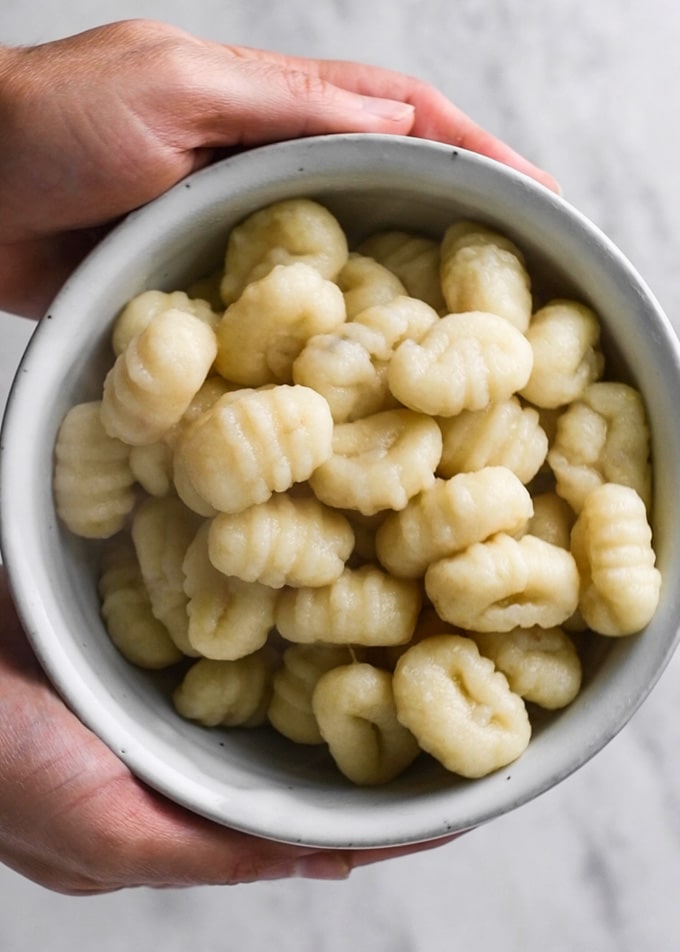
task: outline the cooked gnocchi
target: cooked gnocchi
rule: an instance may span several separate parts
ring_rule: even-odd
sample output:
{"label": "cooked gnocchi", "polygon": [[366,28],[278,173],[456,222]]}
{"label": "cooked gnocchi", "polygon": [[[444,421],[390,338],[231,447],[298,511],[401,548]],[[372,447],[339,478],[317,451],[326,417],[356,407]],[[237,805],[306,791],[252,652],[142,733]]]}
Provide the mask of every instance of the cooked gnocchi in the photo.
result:
{"label": "cooked gnocchi", "polygon": [[531,282],[521,250],[505,236],[476,222],[460,221],[451,225],[443,236],[440,253],[440,277],[442,290],[448,311],[453,313],[482,311],[495,314],[507,320],[523,334],[530,323],[532,308]]}
{"label": "cooked gnocchi", "polygon": [[274,203],[255,211],[232,229],[227,242],[223,274],[220,284],[220,291],[223,302],[228,305],[237,299],[249,284],[265,276],[277,265],[301,262],[314,267],[325,279],[334,280],[348,258],[347,239],[337,219],[320,203],[304,198],[295,198]]}
{"label": "cooked gnocchi", "polygon": [[533,355],[528,339],[508,321],[492,313],[472,311],[445,315],[437,321],[420,342],[406,340],[397,347],[388,367],[387,376],[389,388],[396,399],[411,409],[432,416],[452,417],[464,410],[483,410],[496,401],[508,399],[524,387],[529,378],[533,363]]}
{"label": "cooked gnocchi", "polygon": [[531,735],[531,726],[524,702],[519,695],[512,691],[504,674],[495,668],[491,660],[481,655],[473,639],[458,635],[442,634],[429,637],[409,648],[398,661],[393,677],[393,687],[398,721],[414,735],[420,746],[453,772],[469,778],[479,778],[513,761],[527,748]]}
{"label": "cooked gnocchi", "polygon": [[597,638],[634,636],[652,620],[662,592],[650,521],[653,505],[649,426],[641,393],[608,374],[597,313],[579,301],[558,297],[535,301],[530,268],[515,242],[479,221],[453,221],[440,240],[398,230],[377,231],[352,249],[336,217],[317,201],[296,197],[255,211],[230,231],[222,268],[186,289],[142,291],[125,306],[112,325],[112,362],[98,398],[68,411],[56,438],[53,486],[56,511],[67,530],[86,539],[106,540],[98,580],[102,617],[113,646],[129,663],[176,678],[169,701],[180,716],[207,727],[270,727],[288,742],[318,747],[349,781],[362,786],[390,783],[424,752],[461,777],[480,778],[518,759],[530,743],[536,708],[556,713],[576,699],[587,675],[581,649]]}
{"label": "cooked gnocchi", "polygon": [[440,242],[415,233],[398,230],[389,230],[372,234],[359,245],[358,251],[364,255],[371,257],[394,273],[401,281],[410,295],[428,304],[439,313],[445,313],[446,307],[440,281]]}
{"label": "cooked gnocchi", "polygon": [[650,439],[645,410],[640,393],[627,383],[598,381],[587,386],[581,396],[567,407],[557,420],[555,439],[548,454],[548,461],[556,479],[556,490],[578,513],[590,492],[605,482],[619,483],[634,488],[649,508],[651,501]]}
{"label": "cooked gnocchi", "polygon": [[425,574],[425,591],[442,619],[462,628],[473,631],[508,631],[518,627],[553,627],[566,621],[577,609],[579,597],[579,575],[575,560],[570,552],[528,534],[516,539],[505,533],[498,533],[486,541],[474,543],[463,551],[430,564]]}
{"label": "cooked gnocchi", "polygon": [[107,433],[101,420],[101,400],[75,405],[66,413],[56,437],[53,485],[57,514],[67,528],[75,534],[84,538],[102,539],[116,535],[123,527],[135,504],[134,477],[130,464],[130,446]]}
{"label": "cooked gnocchi", "polygon": [[202,658],[194,662],[173,694],[173,702],[176,709],[182,716],[208,727],[224,726],[252,728],[264,724],[271,691],[272,678],[275,665],[271,652],[263,648],[237,660],[221,661]]}
{"label": "cooked gnocchi", "polygon": [[660,593],[661,575],[655,564],[655,555],[644,502],[633,488],[613,483],[606,483],[589,493],[572,530],[572,548],[581,577],[580,611],[585,621],[594,631],[611,636],[628,635],[640,630],[650,621],[657,607]]}
{"label": "cooked gnocchi", "polygon": [[439,479],[429,488],[422,491],[401,511],[389,513],[376,531],[376,554],[382,565],[395,576],[416,578],[424,575],[428,566],[444,557],[469,548],[473,543],[482,541],[500,532],[517,533],[525,529],[533,512],[530,494],[518,478],[506,467],[487,467],[471,473],[460,473],[447,480]]}
{"label": "cooked gnocchi", "polygon": [[114,543],[103,554],[98,585],[101,602],[101,612],[112,642],[124,657],[133,664],[141,668],[160,669],[172,666],[182,659],[183,654],[170,636],[167,628],[153,613],[150,596],[138,562],[134,547],[127,538]]}
{"label": "cooked gnocchi", "polygon": [[217,352],[215,333],[209,325],[185,311],[170,309],[160,312],[133,338],[119,355],[104,382],[102,397],[101,420],[108,434],[132,445],[153,443],[179,421],[207,377]]}
{"label": "cooked gnocchi", "polygon": [[244,386],[260,386],[270,383],[292,383],[292,365],[308,339],[316,334],[332,332],[346,321],[344,296],[335,283],[326,279],[313,266],[300,261],[289,265],[277,265],[265,276],[247,285],[240,297],[228,307],[216,328],[217,348],[215,367],[224,378]]}
{"label": "cooked gnocchi", "polygon": [[436,466],[441,454],[441,433],[435,421],[425,415],[402,408],[381,412],[360,420],[334,426],[331,453],[310,475],[308,483],[321,501],[333,507],[355,509],[364,515],[371,515],[387,509],[399,510],[405,507],[410,499],[433,484]]}
{"label": "cooked gnocchi", "polygon": [[246,389],[226,394],[192,424],[179,441],[176,453],[189,485],[199,498],[219,512],[236,513],[267,500],[276,492],[286,492],[296,483],[307,480],[333,453],[333,421],[326,401],[312,389],[300,386],[282,385],[260,390]]}
{"label": "cooked gnocchi", "polygon": [[393,692],[393,677],[386,671],[364,662],[335,667],[321,676],[315,687],[312,698],[312,707],[320,732],[341,772],[357,785],[373,785],[386,783],[398,776],[421,753],[419,743],[411,732],[399,719]]}
{"label": "cooked gnocchi", "polygon": [[530,483],[545,463],[548,450],[548,437],[541,423],[540,415],[536,408],[522,403],[514,394],[509,399],[497,401],[480,410],[464,410],[452,417],[440,418],[438,422],[442,432],[443,444],[442,454],[438,468],[438,475],[449,477],[461,472],[478,470],[488,466],[502,466],[510,470],[525,484]]}

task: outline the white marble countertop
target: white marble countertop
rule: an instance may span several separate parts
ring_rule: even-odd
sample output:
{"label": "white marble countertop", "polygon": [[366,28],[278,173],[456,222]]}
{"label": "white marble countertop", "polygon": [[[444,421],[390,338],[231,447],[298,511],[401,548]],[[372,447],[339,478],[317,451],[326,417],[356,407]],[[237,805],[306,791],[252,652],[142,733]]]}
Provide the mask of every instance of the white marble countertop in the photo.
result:
{"label": "white marble countertop", "polygon": [[[0,947],[6,952],[147,951],[275,949],[279,952],[441,952],[453,950],[523,952],[621,952],[680,948],[680,918],[675,904],[680,873],[680,655],[631,723],[600,755],[548,795],[442,849],[355,872],[345,884],[299,881],[175,892],[142,890],[79,901],[47,892],[0,867]],[[214,0],[98,0],[54,4],[48,0],[4,0],[0,8],[0,42],[34,43],[125,16],[156,16],[211,38],[309,55],[363,59],[414,73],[435,83],[481,123],[550,170],[562,183],[564,196],[600,225],[631,258],[680,328],[680,201],[677,51],[680,44],[680,8],[671,0],[649,0],[645,3],[580,0],[373,0],[286,0],[233,0],[228,4]],[[23,322],[0,315],[0,400],[30,330]]]}

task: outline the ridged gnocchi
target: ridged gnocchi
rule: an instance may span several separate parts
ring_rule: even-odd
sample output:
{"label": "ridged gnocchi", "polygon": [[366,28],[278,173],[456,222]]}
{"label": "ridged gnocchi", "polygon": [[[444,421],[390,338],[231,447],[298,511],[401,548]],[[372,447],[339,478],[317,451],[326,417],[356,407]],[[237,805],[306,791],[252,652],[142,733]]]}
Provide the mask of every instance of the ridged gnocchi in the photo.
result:
{"label": "ridged gnocchi", "polygon": [[558,298],[548,303],[533,315],[526,334],[533,351],[533,364],[530,378],[522,390],[522,396],[536,406],[551,408],[564,406],[579,398],[587,386],[600,378],[604,368],[604,357],[600,348],[600,327],[598,317],[592,309],[579,302]]}
{"label": "ridged gnocchi", "polygon": [[403,409],[378,413],[363,419],[334,426],[332,438],[332,451],[329,457],[318,465],[309,478],[309,483],[319,500],[335,507],[355,509],[367,516],[382,510],[404,508],[411,498],[434,483],[436,469],[441,453],[441,433],[435,421],[426,415]]}
{"label": "ridged gnocchi", "polygon": [[446,307],[440,281],[440,243],[434,239],[401,230],[389,230],[375,233],[364,240],[358,247],[358,252],[373,258],[394,273],[404,285],[408,294],[423,301],[432,307],[439,313],[443,313]]}
{"label": "ridged gnocchi", "polygon": [[127,660],[138,667],[150,669],[164,669],[182,660],[183,654],[171,637],[166,627],[152,612],[151,600],[131,540],[127,537],[112,545],[103,553],[98,580],[98,589],[101,600],[101,614],[112,642]]}
{"label": "ridged gnocchi", "polygon": [[453,224],[446,230],[441,243],[440,258],[441,285],[447,308],[452,313],[481,311],[493,313],[507,320],[523,334],[530,324],[532,308],[531,282],[522,253],[516,245],[505,236],[476,222],[461,221]]}
{"label": "ridged gnocchi", "polygon": [[395,576],[416,578],[424,575],[429,565],[443,557],[451,555],[500,532],[517,533],[525,529],[534,511],[530,495],[518,478],[506,467],[487,467],[471,473],[461,473],[447,480],[439,479],[429,488],[422,491],[401,511],[388,514],[376,531],[376,554],[382,565]]}
{"label": "ridged gnocchi", "polygon": [[503,466],[509,469],[525,484],[530,482],[545,463],[548,450],[548,438],[541,424],[540,415],[534,407],[524,405],[514,394],[506,400],[495,402],[480,410],[464,410],[455,416],[439,419],[443,442],[442,454],[438,468],[438,475],[449,477],[461,472],[475,471],[487,466]]}
{"label": "ridged gnocchi", "polygon": [[211,521],[208,536],[209,556],[213,565],[226,575],[252,582],[259,582],[272,588],[318,586],[329,584],[339,577],[354,546],[354,534],[348,520],[340,513],[325,506],[314,497],[293,498],[285,494],[275,494],[266,502],[252,506],[237,514],[220,513]]}
{"label": "ridged gnocchi", "polygon": [[187,599],[184,588],[183,563],[188,549],[194,538],[199,526],[196,516],[175,497],[159,498],[150,497],[136,509],[131,526],[131,535],[143,579],[148,592],[153,613],[166,627],[173,641],[184,654],[191,655],[195,653],[188,637]]}
{"label": "ridged gnocchi", "polygon": [[472,636],[481,654],[491,659],[497,669],[505,675],[511,690],[526,700],[550,711],[565,707],[576,697],[581,687],[583,673],[581,661],[573,641],[561,627],[534,627],[517,628],[507,632],[474,633]]}
{"label": "ridged gnocchi", "polygon": [[215,568],[210,560],[208,543],[209,523],[204,523],[195,535],[186,552],[182,568],[184,577],[184,590],[187,600],[187,638],[192,654],[216,660],[238,660],[264,647],[274,626],[277,593],[273,589],[256,582],[249,582],[225,575]]}
{"label": "ridged gnocchi", "polygon": [[272,693],[267,712],[268,722],[280,733],[297,743],[315,746],[324,742],[312,705],[313,694],[317,684],[322,675],[334,668],[352,663],[353,658],[350,646],[315,643],[311,644],[293,644],[286,648],[282,657],[282,663],[274,675],[272,686]]}
{"label": "ridged gnocchi", "polygon": [[406,288],[395,274],[369,256],[352,253],[337,276],[337,285],[343,293],[347,320],[351,321],[363,311],[372,306],[389,303],[395,297],[406,294]]}
{"label": "ridged gnocchi", "polygon": [[509,686],[506,677],[494,667],[493,662],[481,655],[473,640],[459,635],[441,634],[427,638],[407,650],[398,661],[393,678],[393,687],[398,720],[416,737],[420,746],[453,772],[469,778],[479,778],[517,759],[527,747],[531,736],[531,726],[524,702]]}
{"label": "ridged gnocchi", "polygon": [[193,298],[183,291],[165,292],[151,288],[135,296],[122,310],[116,319],[111,338],[112,347],[116,356],[120,355],[134,337],[147,327],[150,322],[157,314],[169,310],[183,311],[201,320],[211,327],[215,328],[220,316],[214,311],[209,302],[200,298]]}
{"label": "ridged gnocchi", "polygon": [[387,371],[394,349],[405,339],[419,341],[438,319],[437,313],[423,302],[401,294],[385,304],[376,304],[367,308],[333,334],[316,335],[309,340],[293,364],[293,382],[311,387],[327,399],[334,421],[338,423],[356,420],[384,410],[398,408],[398,403],[390,392],[387,380]]}
{"label": "ridged gnocchi", "polygon": [[263,648],[245,657],[231,661],[220,661],[202,657],[192,665],[173,694],[173,703],[178,713],[207,727],[219,726],[252,728],[264,724],[271,691],[271,685],[275,662],[270,651]]}
{"label": "ridged gnocchi", "polygon": [[525,336],[508,321],[494,314],[477,311],[451,314],[442,317],[419,342],[406,340],[397,347],[388,367],[388,385],[395,398],[410,409],[434,416],[454,416],[464,410],[479,410],[487,408],[491,403],[507,399],[524,387],[530,376],[533,360],[531,347]]}
{"label": "ridged gnocchi", "polygon": [[653,543],[651,438],[640,391],[612,377],[600,341],[600,317],[582,302],[533,291],[527,260],[511,239],[479,221],[453,221],[440,239],[397,230],[376,231],[352,249],[336,217],[317,201],[296,197],[255,211],[230,231],[222,267],[184,290],[143,290],[118,313],[112,328],[113,361],[99,398],[66,414],[55,443],[54,494],[57,513],[67,529],[86,538],[107,540],[97,581],[103,624],[123,659],[175,679],[168,700],[178,715],[207,727],[269,727],[283,742],[314,746],[350,782],[363,786],[389,783],[426,751],[447,770],[466,778],[482,777],[518,759],[530,742],[537,707],[553,713],[573,702],[588,677],[587,654],[600,637],[634,636],[651,621],[663,591]]}
{"label": "ridged gnocchi", "polygon": [[333,422],[327,401],[313,390],[297,385],[281,385],[268,389],[239,391],[225,395],[191,425],[178,443],[176,450],[188,482],[200,499],[219,512],[235,513],[267,500],[275,492],[285,492],[294,484],[308,479],[333,453]]}
{"label": "ridged gnocchi", "polygon": [[227,306],[239,297],[248,284],[265,276],[277,265],[301,262],[313,267],[325,278],[333,281],[347,260],[348,254],[347,239],[337,219],[320,203],[304,198],[293,198],[271,204],[255,211],[231,230],[227,243],[223,275],[220,286],[221,298]]}
{"label": "ridged gnocchi", "polygon": [[634,488],[648,507],[651,502],[650,438],[645,408],[640,393],[629,384],[600,380],[587,387],[579,399],[570,404],[558,419],[555,439],[548,453],[548,462],[555,476],[557,491],[578,513],[591,491],[606,482],[619,483]]}
{"label": "ridged gnocchi", "polygon": [[398,776],[421,753],[418,741],[399,720],[392,690],[392,677],[388,672],[367,663],[354,663],[333,669],[321,676],[313,692],[312,707],[322,736],[328,745],[331,755],[341,772],[354,783],[361,786],[384,784]]}
{"label": "ridged gnocchi", "polygon": [[265,276],[247,286],[239,298],[227,308],[216,329],[217,345],[215,367],[224,378],[244,386],[256,387],[271,383],[292,383],[292,364],[309,338],[316,334],[332,332],[346,321],[345,300],[336,284],[326,279],[311,265],[299,262],[291,265],[277,265]]}
{"label": "ridged gnocchi", "polygon": [[572,531],[572,550],[581,575],[581,593],[579,608],[584,620],[592,630],[607,636],[620,636],[635,633],[647,625],[656,611],[660,595],[661,575],[655,564],[652,536],[644,502],[633,488],[606,482],[587,496]]}
{"label": "ridged gnocchi", "polygon": [[411,580],[394,578],[374,565],[366,565],[356,569],[346,568],[339,578],[326,586],[285,589],[277,600],[275,618],[276,628],[286,640],[296,643],[316,643],[385,646],[405,643],[409,640],[415,628],[422,600],[419,586]]}
{"label": "ridged gnocchi", "polygon": [[206,323],[184,311],[170,309],[157,313],[141,332],[132,339],[116,359],[104,382],[101,413],[103,425],[109,435],[118,438],[131,445],[152,443],[179,421],[209,373],[217,352],[215,333]]}
{"label": "ridged gnocchi", "polygon": [[534,626],[553,627],[561,624],[575,612],[579,602],[579,575],[575,560],[570,552],[530,535],[516,539],[505,533],[499,533],[484,542],[475,543],[459,553],[432,563],[425,573],[425,590],[441,618],[452,624],[471,631],[509,631],[516,627],[529,628]]}
{"label": "ridged gnocchi", "polygon": [[57,515],[72,533],[85,538],[96,539],[109,538],[121,530],[135,504],[134,477],[130,465],[130,447],[106,432],[101,419],[101,401],[93,401],[73,406],[66,414],[59,428],[56,440],[53,485]]}

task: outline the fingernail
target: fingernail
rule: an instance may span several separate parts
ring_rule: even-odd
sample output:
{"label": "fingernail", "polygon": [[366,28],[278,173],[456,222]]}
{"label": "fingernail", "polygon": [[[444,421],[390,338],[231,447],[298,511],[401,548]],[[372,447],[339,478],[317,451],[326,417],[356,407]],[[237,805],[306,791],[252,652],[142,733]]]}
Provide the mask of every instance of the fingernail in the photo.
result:
{"label": "fingernail", "polygon": [[295,875],[302,878],[322,880],[342,880],[347,879],[351,871],[352,867],[345,857],[341,854],[318,853],[308,855],[301,858],[296,862]]}
{"label": "fingernail", "polygon": [[540,181],[549,189],[559,196],[562,196],[562,189],[560,185],[551,174],[543,170],[540,170]]}
{"label": "fingernail", "polygon": [[402,121],[408,118],[412,118],[415,110],[411,104],[388,99],[384,99],[371,97],[363,97],[363,110],[377,117],[394,121]]}

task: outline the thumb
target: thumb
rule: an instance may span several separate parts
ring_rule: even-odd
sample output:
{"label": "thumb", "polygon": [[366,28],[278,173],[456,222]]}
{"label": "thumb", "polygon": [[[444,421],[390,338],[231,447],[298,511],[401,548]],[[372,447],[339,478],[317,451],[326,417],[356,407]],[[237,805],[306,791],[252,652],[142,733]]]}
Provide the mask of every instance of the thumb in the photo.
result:
{"label": "thumb", "polygon": [[344,132],[369,132],[407,135],[411,130],[415,117],[414,107],[407,102],[361,94],[335,85],[319,76],[311,69],[307,71],[296,61],[295,68],[246,55],[233,58],[226,68],[223,57],[212,80],[201,89],[201,102],[197,104],[202,120],[197,120],[196,110],[191,117],[192,125],[199,126],[202,145],[222,147],[247,146],[303,136]]}

